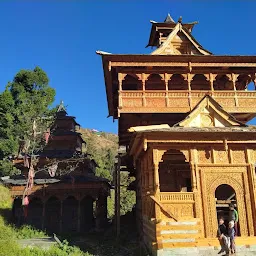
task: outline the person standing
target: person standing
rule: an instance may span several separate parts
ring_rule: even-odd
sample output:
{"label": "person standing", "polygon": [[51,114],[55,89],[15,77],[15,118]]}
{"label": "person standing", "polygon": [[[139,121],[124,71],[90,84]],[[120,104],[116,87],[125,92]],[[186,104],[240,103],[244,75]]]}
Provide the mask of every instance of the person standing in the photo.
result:
{"label": "person standing", "polygon": [[227,229],[224,223],[224,219],[225,218],[221,217],[219,219],[219,224],[217,233],[217,237],[218,237],[221,247],[221,249],[218,254],[224,253],[224,251],[227,255],[229,252],[229,237],[227,235]]}
{"label": "person standing", "polygon": [[230,250],[232,254],[235,253],[236,248],[235,247],[235,232],[234,225],[234,221],[230,221],[229,223],[228,230],[228,236],[230,240]]}
{"label": "person standing", "polygon": [[235,222],[234,223],[235,236],[237,236],[238,232],[237,226],[238,220],[239,216],[238,218],[238,213],[235,208],[234,204],[231,203],[229,206],[229,222],[231,221]]}

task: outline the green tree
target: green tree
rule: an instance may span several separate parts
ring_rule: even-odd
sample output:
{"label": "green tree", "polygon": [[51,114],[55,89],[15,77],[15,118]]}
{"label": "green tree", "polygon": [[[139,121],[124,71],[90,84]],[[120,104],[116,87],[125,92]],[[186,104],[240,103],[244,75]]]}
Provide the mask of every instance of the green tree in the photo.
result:
{"label": "green tree", "polygon": [[128,187],[132,181],[136,180],[135,179],[130,177],[128,172],[122,172],[121,170],[120,175],[120,213],[121,215],[125,215],[128,212],[132,211],[133,206],[135,205],[136,199],[136,195],[135,191],[128,190]]}
{"label": "green tree", "polygon": [[37,67],[33,70],[20,70],[15,76],[12,82],[9,82],[6,87],[4,92],[0,96],[0,175],[12,174],[16,171],[12,164],[7,158],[11,155],[17,155],[20,144],[23,145],[23,149],[27,147],[28,149],[28,144],[35,149],[42,141],[31,141],[31,135],[33,135],[35,123],[37,127],[37,131],[45,131],[46,127],[49,126],[49,118],[52,114],[50,107],[54,101],[55,94],[55,90],[49,86],[49,80],[46,73],[41,68]]}

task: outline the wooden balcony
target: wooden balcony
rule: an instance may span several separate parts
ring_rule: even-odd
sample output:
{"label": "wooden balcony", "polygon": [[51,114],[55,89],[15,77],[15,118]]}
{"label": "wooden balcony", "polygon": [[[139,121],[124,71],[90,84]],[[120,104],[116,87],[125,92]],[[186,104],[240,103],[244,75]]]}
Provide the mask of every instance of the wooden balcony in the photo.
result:
{"label": "wooden balcony", "polygon": [[213,98],[222,106],[224,110],[230,113],[256,113],[256,91],[192,91],[169,91],[159,90],[155,91],[119,91],[119,109],[120,113],[186,113],[192,110],[199,102],[205,95],[209,95]]}

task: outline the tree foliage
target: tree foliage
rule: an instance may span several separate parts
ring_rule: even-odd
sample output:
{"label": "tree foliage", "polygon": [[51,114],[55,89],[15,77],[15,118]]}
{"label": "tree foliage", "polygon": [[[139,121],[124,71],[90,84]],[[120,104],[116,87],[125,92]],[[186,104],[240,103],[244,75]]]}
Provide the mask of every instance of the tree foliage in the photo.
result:
{"label": "tree foliage", "polygon": [[[81,131],[84,138],[87,144],[87,151],[97,163],[98,165],[96,172],[96,175],[102,177],[109,179],[112,183],[113,176],[115,157],[117,155],[118,143],[118,135],[102,132],[99,134],[95,134],[91,131],[83,129]],[[134,179],[130,177],[127,172],[120,172],[120,186],[121,184],[120,193],[120,214],[123,215],[132,210],[136,200],[135,192],[127,189],[129,185]],[[115,200],[114,191],[111,191],[111,195],[108,199],[108,217],[111,218],[114,216],[114,202]]]}
{"label": "tree foliage", "polygon": [[[55,94],[55,90],[49,86],[49,80],[46,73],[41,68],[37,67],[33,70],[22,70],[17,73],[14,78],[13,81],[8,83],[3,93],[0,94],[0,175],[9,175],[15,173],[16,171],[9,159],[10,156],[17,155],[19,150],[20,145],[23,145],[23,149],[28,147],[28,143],[31,143],[30,139],[33,132],[33,122],[36,121],[37,129],[38,131],[45,130],[49,123],[49,118],[53,112],[49,108],[54,100]],[[38,145],[32,145],[34,149]],[[37,141],[33,143],[39,143]]]}

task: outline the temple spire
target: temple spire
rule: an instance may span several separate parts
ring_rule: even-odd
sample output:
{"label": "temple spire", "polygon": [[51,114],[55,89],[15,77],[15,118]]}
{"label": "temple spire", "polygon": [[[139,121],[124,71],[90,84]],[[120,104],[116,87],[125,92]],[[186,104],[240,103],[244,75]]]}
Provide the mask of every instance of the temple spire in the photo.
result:
{"label": "temple spire", "polygon": [[150,21],[152,25],[150,35],[149,42],[147,46],[156,47],[157,49],[151,53],[154,55],[210,55],[211,53],[205,49],[196,40],[191,34],[194,26],[197,22],[188,23],[184,23],[181,15],[176,23],[168,12],[167,16],[164,21],[165,22],[160,22]]}
{"label": "temple spire", "polygon": [[60,115],[65,115],[63,116],[67,115],[67,113],[64,105],[64,101],[62,99],[59,106],[58,105],[57,114]]}
{"label": "temple spire", "polygon": [[165,17],[164,23],[175,23],[173,19],[168,12],[166,19]]}
{"label": "temple spire", "polygon": [[57,112],[64,111],[62,110],[66,111],[64,106],[64,102],[62,99],[58,108]]}

